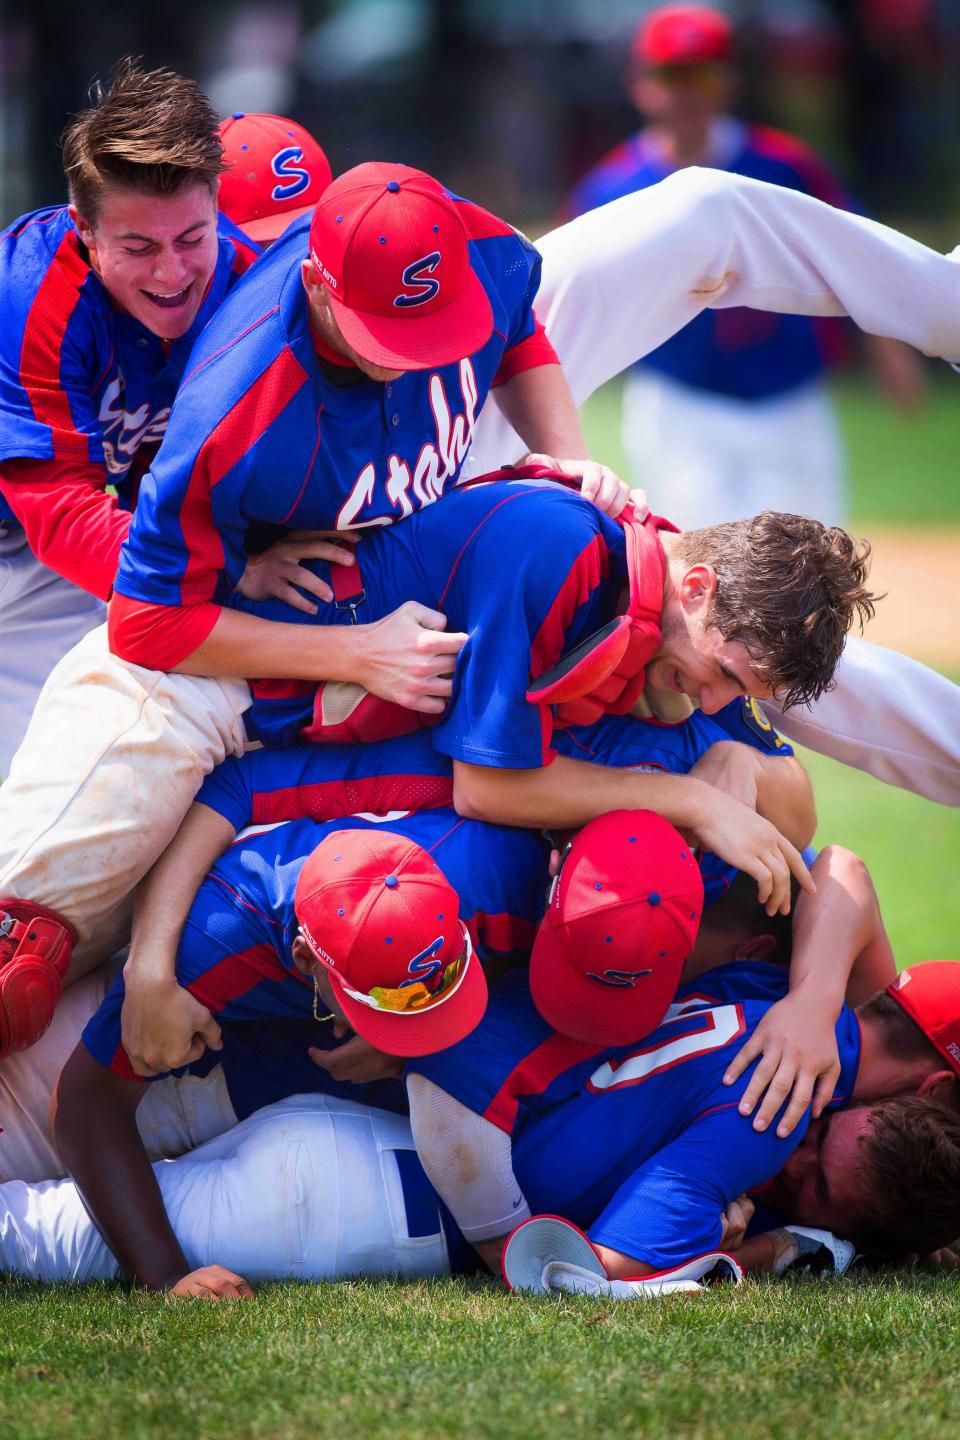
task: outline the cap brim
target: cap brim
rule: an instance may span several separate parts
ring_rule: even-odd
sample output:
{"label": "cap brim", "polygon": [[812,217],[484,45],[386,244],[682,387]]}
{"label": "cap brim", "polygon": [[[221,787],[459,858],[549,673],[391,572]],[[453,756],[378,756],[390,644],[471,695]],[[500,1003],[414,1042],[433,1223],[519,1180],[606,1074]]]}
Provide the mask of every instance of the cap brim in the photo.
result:
{"label": "cap brim", "polygon": [[532,950],[529,969],[530,991],[537,1010],[553,1029],[570,1038],[597,1048],[625,1045],[640,1041],[660,1024],[675,993],[680,976],[679,967],[671,967],[671,974],[666,971],[667,962],[651,963],[652,974],[635,987],[606,986],[590,981],[573,970],[562,940],[550,919],[552,912],[548,911],[539,927]]}
{"label": "cap brim", "polygon": [[293,223],[306,215],[311,214],[316,207],[315,202],[306,206],[272,214],[243,222],[234,221],[247,237],[259,244],[271,243],[281,237]]}
{"label": "cap brim", "polygon": [[544,1268],[553,1261],[580,1267],[607,1279],[605,1270],[593,1246],[584,1234],[568,1221],[556,1216],[535,1216],[518,1226],[509,1239],[502,1255],[502,1272],[508,1288],[536,1294],[548,1293],[542,1279]]}
{"label": "cap brim", "polygon": [[377,1010],[353,999],[345,993],[336,975],[329,975],[335,996],[350,1024],[358,1035],[380,1051],[400,1057],[410,1057],[431,1054],[448,1048],[469,1035],[482,1018],[486,1008],[488,994],[486,980],[478,957],[474,951],[467,962],[466,971],[454,995],[444,1002],[415,1014]]}
{"label": "cap brim", "polygon": [[333,313],[344,339],[359,356],[370,364],[403,371],[432,368],[450,364],[474,354],[486,344],[493,332],[493,311],[481,281],[471,267],[466,282],[456,298],[443,308],[424,315],[381,316],[346,307],[331,290],[327,291]]}

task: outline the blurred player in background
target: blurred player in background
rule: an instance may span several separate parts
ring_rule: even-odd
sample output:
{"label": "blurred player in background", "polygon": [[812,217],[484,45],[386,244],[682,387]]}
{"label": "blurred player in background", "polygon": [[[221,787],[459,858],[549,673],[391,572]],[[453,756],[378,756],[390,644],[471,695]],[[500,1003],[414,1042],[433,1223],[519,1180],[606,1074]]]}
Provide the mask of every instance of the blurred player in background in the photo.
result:
{"label": "blurred player in background", "polygon": [[[736,308],[705,312],[631,369],[624,390],[623,441],[635,483],[655,486],[674,521],[684,529],[736,518],[768,508],[813,515],[827,523],[844,524],[843,455],[834,414],[823,382],[828,365],[843,348],[843,338],[833,321]],[[627,82],[629,97],[649,123],[608,155],[586,176],[573,194],[570,210],[575,215],[655,184],[684,166],[707,166],[807,193],[839,208],[851,208],[850,200],[819,157],[800,141],[778,130],[742,123],[729,113],[736,86],[733,70],[734,32],[728,19],[707,6],[667,5],[650,12],[636,32]],[[867,335],[864,347],[879,382],[902,409],[910,409],[920,398],[924,377],[919,359],[895,342]]]}

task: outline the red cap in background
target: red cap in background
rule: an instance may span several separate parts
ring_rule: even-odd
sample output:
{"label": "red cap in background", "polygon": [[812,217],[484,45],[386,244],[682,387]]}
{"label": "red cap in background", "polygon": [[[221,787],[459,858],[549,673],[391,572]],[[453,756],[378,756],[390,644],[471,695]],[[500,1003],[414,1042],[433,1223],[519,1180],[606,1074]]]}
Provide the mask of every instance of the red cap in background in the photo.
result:
{"label": "red cap in background", "polygon": [[454,202],[438,182],[419,170],[396,164],[369,162],[351,169],[330,185],[316,209],[309,237],[312,260],[328,291],[332,310],[343,337],[356,353],[371,364],[405,371],[441,366],[469,356],[484,346],[493,330],[493,312],[482,283],[470,264],[468,234]]}
{"label": "red cap in background", "polygon": [[266,243],[276,240],[293,221],[312,210],[331,181],[332,170],[323,149],[303,127],[288,119],[271,115],[236,112],[222,122],[219,128],[227,168],[221,178],[218,204],[221,211],[254,241]]}
{"label": "red cap in background", "polygon": [[638,28],[633,41],[633,56],[637,60],[651,67],[725,63],[732,58],[734,31],[728,18],[712,8],[701,5],[666,5],[650,12]]}
{"label": "red cap in background", "polygon": [[641,1039],[658,1026],[674,997],[683,965],[695,943],[703,906],[703,886],[699,868],[688,844],[664,818],[651,811],[613,811],[592,821],[574,838],[551,891],[549,903],[535,940],[530,963],[530,990],[539,1013],[558,1032],[596,1046],[628,1044]]}

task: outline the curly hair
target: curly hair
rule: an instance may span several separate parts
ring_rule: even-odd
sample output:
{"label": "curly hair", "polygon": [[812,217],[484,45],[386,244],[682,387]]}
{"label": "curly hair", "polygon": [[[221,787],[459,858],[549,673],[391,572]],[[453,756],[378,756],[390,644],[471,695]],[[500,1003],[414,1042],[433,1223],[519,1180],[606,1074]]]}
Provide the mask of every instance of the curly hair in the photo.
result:
{"label": "curly hair", "polygon": [[688,565],[708,563],[717,573],[717,586],[708,623],[719,630],[725,641],[742,643],[750,654],[752,669],[776,692],[785,709],[814,701],[833,686],[835,671],[851,626],[857,618],[861,629],[873,615],[877,597],[866,588],[871,546],[865,541],[857,542],[841,528],[826,526],[813,519],[790,514],[765,512],[754,517],[681,534],[674,551]]}
{"label": "curly hair", "polygon": [[106,89],[97,81],[90,86],[88,107],[73,116],[62,134],[63,161],[71,199],[90,224],[95,223],[105,187],[110,183],[160,197],[175,195],[189,183],[202,180],[212,192],[224,166],[216,113],[197,83],[167,68],[143,70],[139,57],[125,56],[113,66]]}

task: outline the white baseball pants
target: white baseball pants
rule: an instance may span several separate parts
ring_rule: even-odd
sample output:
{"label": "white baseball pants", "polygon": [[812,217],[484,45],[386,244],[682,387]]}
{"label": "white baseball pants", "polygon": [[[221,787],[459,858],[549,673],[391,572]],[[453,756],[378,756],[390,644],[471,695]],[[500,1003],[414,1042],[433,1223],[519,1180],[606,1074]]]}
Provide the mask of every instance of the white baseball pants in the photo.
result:
{"label": "white baseball pants", "polygon": [[[79,1041],[85,1025],[97,1009],[119,966],[107,963],[65,989],[48,1030],[33,1048],[11,1055],[0,1064],[0,1181],[36,1182],[63,1177],[65,1172],[49,1130],[49,1102],[62,1068]],[[137,1123],[149,1157],[155,1160],[181,1155],[238,1123],[220,1065],[207,1076],[171,1076],[144,1086],[144,1096],[137,1113]]]}
{"label": "white baseball pants", "polygon": [[42,689],[34,715],[0,792],[0,894],[32,899],[55,908],[76,926],[79,938],[67,979],[72,982],[126,943],[131,892],[173,837],[203,778],[220,760],[244,750],[243,712],[250,704],[246,682],[198,678],[155,671],[124,662],[109,654],[105,625],[88,634],[57,665]]}
{"label": "white baseball pants", "polygon": [[[359,1275],[413,1278],[449,1274],[450,1263],[434,1195],[422,1176],[415,1182],[397,1154],[414,1149],[407,1119],[325,1096],[298,1096],[270,1106],[188,1155],[155,1166],[166,1209],[191,1269],[218,1263],[255,1282],[288,1277],[306,1281],[337,1280]],[[118,1275],[117,1264],[86,1212],[72,1181],[57,1181],[31,1186],[18,1181],[0,1185],[0,1271],[49,1282],[106,1280]],[[422,1215],[433,1199],[436,1233],[418,1234],[424,1223],[411,1224],[408,1215]]]}
{"label": "white baseball pants", "polygon": [[6,534],[0,525],[0,685],[3,691],[0,706],[0,779],[6,775],[13,755],[23,738],[40,691],[54,666],[88,631],[106,620],[106,606],[96,597],[84,591],[39,562],[29,548],[24,532],[18,527]]}

